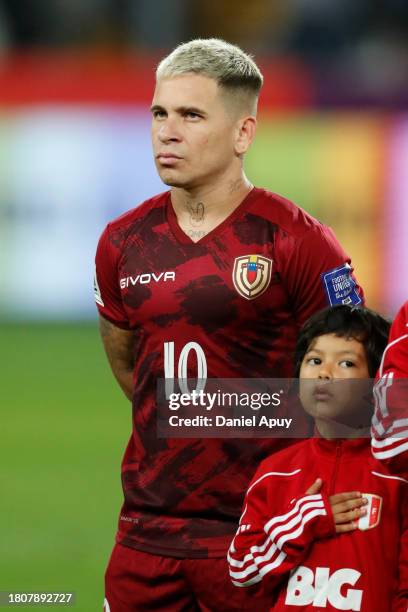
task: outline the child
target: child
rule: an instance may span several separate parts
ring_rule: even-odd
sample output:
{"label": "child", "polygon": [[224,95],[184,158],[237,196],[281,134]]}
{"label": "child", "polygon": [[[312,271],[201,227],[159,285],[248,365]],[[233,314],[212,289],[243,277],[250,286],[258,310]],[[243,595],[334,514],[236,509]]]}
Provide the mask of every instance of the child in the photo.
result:
{"label": "child", "polygon": [[230,577],[237,587],[247,587],[260,583],[271,598],[271,610],[354,610],[368,612],[406,612],[408,604],[408,481],[390,475],[371,455],[368,435],[372,409],[367,410],[367,378],[374,377],[387,341],[389,325],[381,316],[367,309],[338,306],[316,313],[304,326],[298,339],[296,373],[299,378],[299,395],[304,408],[315,420],[316,436],[270,456],[260,466],[247,492],[239,527],[228,554]]}

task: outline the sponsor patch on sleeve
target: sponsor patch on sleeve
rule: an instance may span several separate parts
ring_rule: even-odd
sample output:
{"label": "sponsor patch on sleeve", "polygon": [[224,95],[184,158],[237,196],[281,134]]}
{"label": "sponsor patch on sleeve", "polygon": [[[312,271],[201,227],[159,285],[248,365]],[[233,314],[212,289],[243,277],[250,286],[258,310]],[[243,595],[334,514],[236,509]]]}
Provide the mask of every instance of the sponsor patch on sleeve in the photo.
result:
{"label": "sponsor patch on sleeve", "polygon": [[352,277],[351,272],[351,266],[346,263],[345,264],[334,269],[321,274],[322,283],[329,303],[332,306],[340,304],[351,305],[359,305],[362,301],[356,287],[356,283]]}
{"label": "sponsor patch on sleeve", "polygon": [[98,282],[97,277],[96,269],[95,267],[94,280],[94,298],[96,303],[103,307],[104,307],[104,302],[103,302]]}

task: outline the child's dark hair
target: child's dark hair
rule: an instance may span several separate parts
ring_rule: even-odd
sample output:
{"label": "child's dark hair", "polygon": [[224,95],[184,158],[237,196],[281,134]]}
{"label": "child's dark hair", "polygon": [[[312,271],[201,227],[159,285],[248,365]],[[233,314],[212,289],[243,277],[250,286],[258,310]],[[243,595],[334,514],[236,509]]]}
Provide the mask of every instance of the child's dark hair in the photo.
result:
{"label": "child's dark hair", "polygon": [[311,316],[300,330],[295,351],[294,377],[298,378],[304,357],[314,339],[325,334],[334,334],[340,337],[352,338],[362,343],[365,349],[370,378],[374,378],[379,366],[383,352],[387,344],[390,326],[390,322],[377,313],[367,308],[342,305],[338,305],[333,307],[329,307]]}

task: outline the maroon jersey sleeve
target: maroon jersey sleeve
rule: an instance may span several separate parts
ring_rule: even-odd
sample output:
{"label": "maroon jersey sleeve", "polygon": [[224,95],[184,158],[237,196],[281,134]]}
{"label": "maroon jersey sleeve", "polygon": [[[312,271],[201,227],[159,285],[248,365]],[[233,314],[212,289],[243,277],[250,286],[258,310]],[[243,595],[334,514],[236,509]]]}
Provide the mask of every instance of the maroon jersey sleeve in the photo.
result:
{"label": "maroon jersey sleeve", "polygon": [[316,225],[297,239],[290,249],[286,249],[283,243],[281,249],[281,267],[293,310],[299,324],[303,324],[311,315],[329,305],[344,304],[364,305],[364,295],[362,289],[356,282],[351,265],[351,261],[338,242],[331,229],[322,225]]}
{"label": "maroon jersey sleeve", "polygon": [[118,275],[117,270],[119,253],[115,247],[111,238],[108,225],[103,232],[99,240],[96,255],[95,264],[94,295],[98,310],[101,315],[119,327],[126,329],[130,328],[127,315],[123,305],[118,282]]}

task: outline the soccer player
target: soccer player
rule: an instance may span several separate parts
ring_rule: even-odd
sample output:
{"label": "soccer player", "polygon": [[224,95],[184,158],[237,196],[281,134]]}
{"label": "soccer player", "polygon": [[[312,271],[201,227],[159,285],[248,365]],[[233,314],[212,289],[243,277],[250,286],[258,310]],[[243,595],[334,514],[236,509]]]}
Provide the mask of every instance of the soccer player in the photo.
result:
{"label": "soccer player", "polygon": [[158,439],[156,427],[156,391],[158,378],[177,385],[177,379],[288,377],[291,373],[291,357],[300,325],[314,312],[331,303],[362,304],[364,295],[354,279],[349,259],[330,230],[287,199],[253,186],[244,174],[243,159],[255,136],[257,102],[263,78],[255,62],[238,47],[213,38],[181,44],[158,65],[151,111],[153,152],[158,174],[171,189],[152,198],[108,224],[99,241],[96,258],[95,297],[100,315],[101,335],[114,376],[133,405],[133,429],[122,463],[124,502],[120,515],[115,545],[106,574],[106,605],[112,610],[232,610],[257,608],[249,593],[234,588],[230,583],[225,556],[238,520],[244,492],[260,459],[285,445],[285,440],[223,439]]}
{"label": "soccer player", "polygon": [[261,464],[248,490],[239,527],[229,552],[230,577],[236,586],[245,587],[261,584],[270,595],[269,610],[352,610],[364,612],[406,612],[408,603],[408,481],[393,476],[371,455],[369,434],[373,403],[371,394],[367,395],[367,378],[375,376],[387,339],[389,324],[379,315],[367,309],[338,306],[315,314],[301,330],[297,346],[297,374],[300,378],[299,395],[304,408],[314,419],[317,430],[316,436],[272,455]]}
{"label": "soccer player", "polygon": [[376,409],[372,424],[372,450],[375,457],[386,464],[391,473],[396,474],[408,479],[408,300],[400,309],[392,325],[388,344],[384,352],[377,376],[378,380],[375,389]]}

